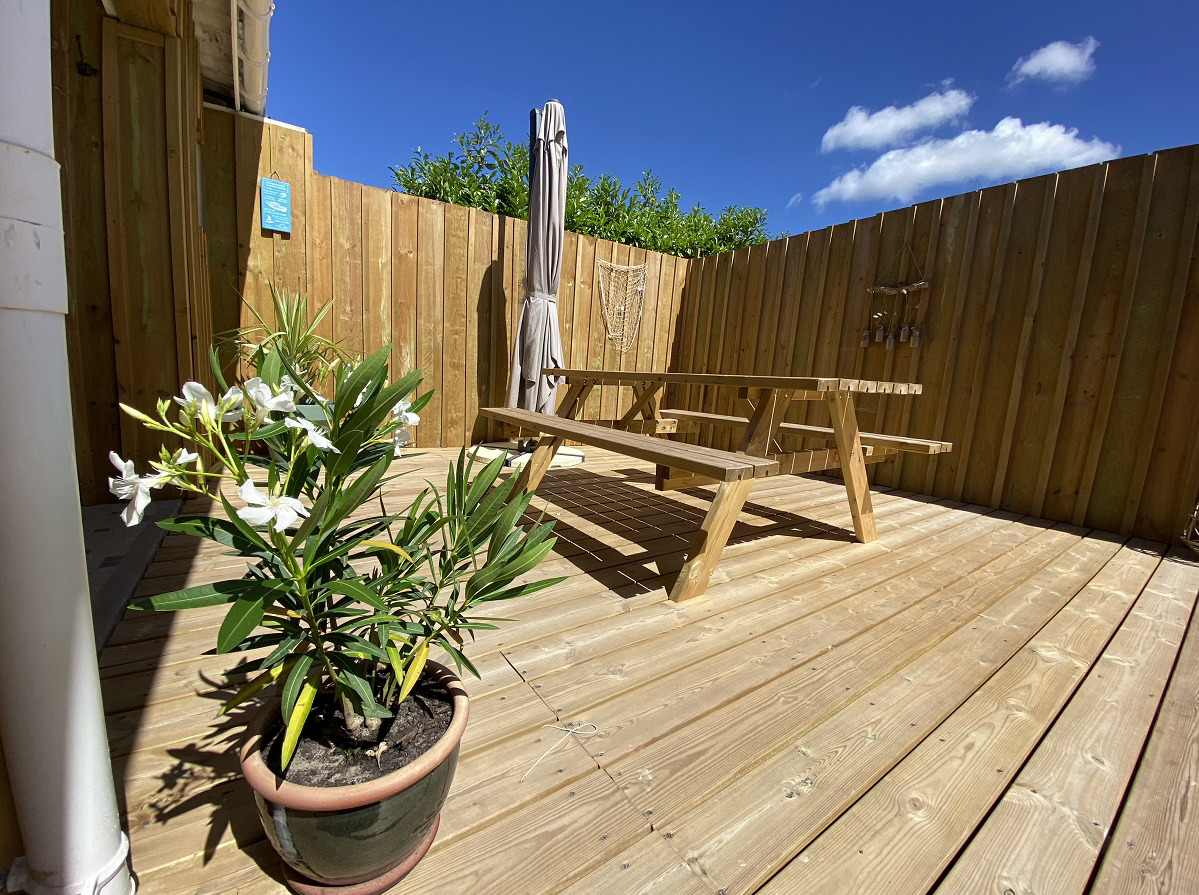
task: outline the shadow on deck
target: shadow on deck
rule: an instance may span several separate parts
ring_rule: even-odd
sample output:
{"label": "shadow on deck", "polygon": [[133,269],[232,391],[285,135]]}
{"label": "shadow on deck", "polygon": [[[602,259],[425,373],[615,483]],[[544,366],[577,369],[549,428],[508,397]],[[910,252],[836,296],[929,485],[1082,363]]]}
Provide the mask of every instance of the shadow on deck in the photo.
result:
{"label": "shadow on deck", "polygon": [[[843,486],[830,478],[774,478],[756,486],[706,594],[682,605],[667,602],[665,589],[707,504],[705,491],[655,493],[650,470],[597,450],[584,467],[551,471],[532,509],[558,521],[559,545],[538,573],[569,576],[565,583],[503,608],[511,622],[480,637],[471,654],[484,678],[471,682],[472,716],[440,835],[429,855],[394,891],[417,893],[867,893],[1199,891],[1199,824],[1193,806],[1199,770],[1199,635],[1188,631],[1199,586],[1199,566],[1165,546],[898,492],[874,491],[879,541],[854,544]],[[243,719],[215,717],[230,688],[220,674],[228,658],[209,656],[221,613],[201,610],[174,618],[130,613],[101,661],[112,753],[143,893],[277,892],[284,890],[232,752]],[[140,587],[143,594],[226,576],[237,561],[168,537]],[[450,452],[431,451],[419,460],[437,481]],[[593,723],[596,734],[563,736],[553,725]],[[413,474],[394,486],[416,490]]]}

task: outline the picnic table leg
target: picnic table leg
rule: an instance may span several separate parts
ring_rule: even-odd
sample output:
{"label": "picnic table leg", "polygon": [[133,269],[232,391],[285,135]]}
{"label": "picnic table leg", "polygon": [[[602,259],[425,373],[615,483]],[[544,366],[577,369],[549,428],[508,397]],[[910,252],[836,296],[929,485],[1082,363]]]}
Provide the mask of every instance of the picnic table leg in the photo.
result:
{"label": "picnic table leg", "polygon": [[533,492],[538,486],[544,475],[549,468],[553,458],[557,451],[565,442],[564,438],[542,436],[537,447],[532,453],[518,477],[513,493],[515,495],[523,491]]}
{"label": "picnic table leg", "polygon": [[705,591],[711,575],[730,536],[753,483],[752,478],[737,481],[721,483],[711,506],[693,543],[687,559],[681,569],[670,593],[670,600],[678,602],[700,595]]}
{"label": "picnic table leg", "polygon": [[[534,491],[541,481],[558,449],[565,443],[565,439],[543,436],[519,475],[513,494],[518,494],[522,491]],[[592,383],[585,380],[573,383],[568,390],[556,415],[565,418],[574,418],[581,409],[593,387]]]}
{"label": "picnic table leg", "polygon": [[827,399],[842,472],[848,496],[855,532],[858,540],[863,543],[869,543],[877,538],[877,530],[873,513],[869,485],[852,394],[848,392],[833,392]]}

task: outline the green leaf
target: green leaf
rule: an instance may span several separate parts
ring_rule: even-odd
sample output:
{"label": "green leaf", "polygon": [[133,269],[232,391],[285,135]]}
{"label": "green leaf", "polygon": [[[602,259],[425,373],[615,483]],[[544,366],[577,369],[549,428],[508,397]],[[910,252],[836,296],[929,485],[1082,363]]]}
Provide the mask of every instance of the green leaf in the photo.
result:
{"label": "green leaf", "polygon": [[338,682],[353,691],[359,698],[365,713],[378,709],[372,689],[368,681],[363,678],[353,660],[344,654],[334,652],[329,655],[332,664],[336,666],[338,674]]}
{"label": "green leaf", "polygon": [[389,658],[385,650],[373,643],[359,636],[343,631],[334,631],[327,635],[329,641],[337,644],[341,649],[355,651],[380,662],[387,662]]}
{"label": "green leaf", "polygon": [[274,651],[259,663],[259,668],[269,668],[276,665],[286,656],[293,652],[304,640],[303,636],[296,635],[287,637],[280,641]]}
{"label": "green leaf", "polygon": [[222,708],[220,714],[225,714],[230,710],[250,698],[275,681],[297,661],[294,659],[269,669],[261,674],[237,692]]}
{"label": "green leaf", "polygon": [[391,350],[389,346],[380,349],[361,362],[344,382],[335,397],[335,404],[337,408],[350,408],[352,413],[357,397],[386,370],[387,358]]}
{"label": "green leaf", "polygon": [[217,640],[217,653],[228,653],[243,641],[263,620],[265,601],[261,595],[247,595],[238,598],[230,608],[219,629]]}
{"label": "green leaf", "polygon": [[297,657],[285,682],[282,694],[282,712],[285,722],[290,722],[296,703],[302,688],[309,675],[313,662],[313,655],[305,653]]}
{"label": "green leaf", "polygon": [[376,592],[357,580],[347,579],[329,583],[325,589],[332,592],[347,596],[369,605],[381,611],[386,611],[386,605]]}
{"label": "green leaf", "polygon": [[166,531],[180,533],[214,541],[237,550],[244,555],[262,555],[270,550],[265,541],[255,532],[255,537],[249,537],[236,525],[229,520],[204,516],[191,516],[174,518],[158,522],[159,527]]}
{"label": "green leaf", "polygon": [[[310,712],[317,692],[314,681],[310,679],[305,682],[297,699],[286,728],[282,751],[282,764],[285,771],[294,755],[300,735]],[[315,670],[310,674],[310,678],[319,674],[319,670]]]}
{"label": "green leaf", "polygon": [[409,663],[398,697],[398,701],[402,702],[411,692],[419,678],[426,664],[430,650],[430,643],[426,640],[416,651]]}
{"label": "green leaf", "polygon": [[253,593],[263,587],[263,581],[248,579],[236,579],[187,588],[139,600],[130,604],[132,608],[147,610],[174,611],[185,609],[198,608],[232,602],[243,595]]}

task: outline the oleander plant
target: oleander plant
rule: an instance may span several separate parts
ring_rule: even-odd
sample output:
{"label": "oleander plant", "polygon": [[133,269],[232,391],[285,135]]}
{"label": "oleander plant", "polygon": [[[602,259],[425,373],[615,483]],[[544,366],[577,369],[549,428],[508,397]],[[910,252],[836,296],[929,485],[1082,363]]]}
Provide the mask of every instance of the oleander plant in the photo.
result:
{"label": "oleander plant", "polygon": [[431,391],[418,396],[419,370],[389,383],[386,348],[358,363],[331,366],[332,398],[321,396],[310,381],[313,365],[303,372],[280,344],[268,344],[256,353],[256,376],[230,384],[222,377],[214,350],[213,369],[219,397],[197,381],[184,384],[181,396],[158,402],[154,415],[123,405],[121,409],[169,442],[143,475],[115,453],[111,492],[129,502],[122,516],[128,526],[139,523],[154,491],[166,487],[213,499],[213,513],[184,515],[159,523],[163,529],[212,541],[247,560],[246,572],[238,577],[161,594],[133,604],[140,609],[179,610],[224,604],[228,607],[216,636],[216,652],[239,655],[230,672],[247,678],[225,711],[271,688],[280,697],[283,767],[287,768],[317,697],[330,696],[351,740],[370,745],[381,725],[413,691],[431,654],[449,656],[461,671],[477,672],[465,654],[467,639],[498,620],[485,614],[493,604],[541,590],[563,579],[525,580],[554,546],[550,523],[519,524],[532,497],[513,493],[514,476],[501,480],[502,457],[478,469],[463,451],[448,467],[443,487],[429,484],[405,507],[388,507],[388,483],[403,472],[407,446]]}

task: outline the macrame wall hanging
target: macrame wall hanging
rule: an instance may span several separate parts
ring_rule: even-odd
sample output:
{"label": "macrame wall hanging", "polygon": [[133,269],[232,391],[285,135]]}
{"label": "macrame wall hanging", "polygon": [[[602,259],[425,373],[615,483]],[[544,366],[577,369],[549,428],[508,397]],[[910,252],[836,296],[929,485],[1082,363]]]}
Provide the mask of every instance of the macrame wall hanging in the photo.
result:
{"label": "macrame wall hanging", "polygon": [[906,248],[916,266],[918,278],[915,282],[892,286],[878,285],[867,288],[870,297],[869,316],[862,331],[861,346],[866,349],[873,343],[885,343],[887,350],[894,350],[899,342],[908,342],[912,348],[920,348],[923,333],[924,298],[931,284],[920,274],[919,265],[911,248],[908,244]]}
{"label": "macrame wall hanging", "polygon": [[617,350],[623,354],[635,345],[643,309],[647,264],[627,266],[619,265],[597,258],[601,296],[601,310],[608,339],[616,344]]}

